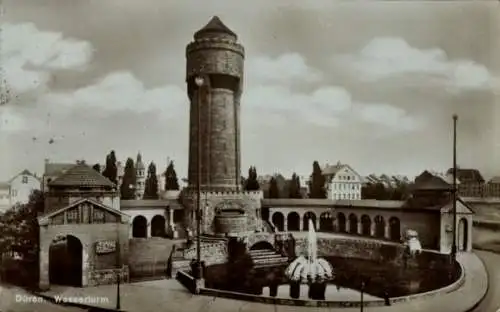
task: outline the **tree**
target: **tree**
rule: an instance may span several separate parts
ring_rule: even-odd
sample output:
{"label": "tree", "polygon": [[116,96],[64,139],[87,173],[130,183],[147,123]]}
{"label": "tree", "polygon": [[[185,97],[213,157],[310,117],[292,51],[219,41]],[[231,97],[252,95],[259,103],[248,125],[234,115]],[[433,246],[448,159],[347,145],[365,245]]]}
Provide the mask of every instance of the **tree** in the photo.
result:
{"label": "tree", "polygon": [[143,197],[145,199],[158,199],[158,182],[156,170],[156,166],[155,166],[154,162],[151,162],[148,168],[148,172],[147,177],[145,183],[145,191]]}
{"label": "tree", "polygon": [[257,172],[256,167],[252,166],[250,166],[248,173],[249,171],[248,177],[246,180],[245,186],[245,190],[249,191],[253,191],[261,189],[257,178]]}
{"label": "tree", "polygon": [[313,171],[311,176],[310,187],[310,198],[318,198],[322,199],[327,198],[327,193],[325,187],[326,180],[322,173],[322,171],[318,162],[319,161],[314,161],[313,166]]}
{"label": "tree", "polygon": [[269,198],[280,198],[279,189],[276,178],[274,177],[273,176],[270,180],[269,187]]}
{"label": "tree", "polygon": [[92,168],[96,171],[100,173],[101,172],[101,168],[99,163],[96,163]]}
{"label": "tree", "polygon": [[289,194],[289,198],[302,198],[302,195],[300,191],[300,180],[296,173],[293,173],[291,180],[289,182],[289,188],[288,186]]}
{"label": "tree", "polygon": [[[44,193],[35,189],[30,196],[29,202],[25,204],[15,206],[5,212],[0,219],[0,262],[6,256],[12,260],[7,263],[0,265],[3,276],[6,272],[8,277],[12,273],[13,282],[19,283],[25,286],[34,286],[38,282],[39,266],[38,258],[39,242],[39,234],[38,215],[43,212],[44,206]],[[18,257],[17,260],[11,259],[14,254]]]}
{"label": "tree", "polygon": [[102,174],[114,183],[117,184],[117,171],[116,158],[114,150],[113,150],[107,155],[106,160],[106,165],[104,170]]}
{"label": "tree", "polygon": [[126,162],[122,183],[120,188],[121,194],[121,199],[127,200],[134,199],[135,197],[136,174],[136,172],[133,159],[132,158],[128,158]]}
{"label": "tree", "polygon": [[175,170],[174,167],[173,161],[171,161],[168,166],[165,173],[165,190],[179,190],[180,188],[178,181],[177,175]]}
{"label": "tree", "polygon": [[376,183],[373,187],[373,193],[374,199],[379,200],[385,200],[389,199],[390,196],[389,193],[383,183]]}

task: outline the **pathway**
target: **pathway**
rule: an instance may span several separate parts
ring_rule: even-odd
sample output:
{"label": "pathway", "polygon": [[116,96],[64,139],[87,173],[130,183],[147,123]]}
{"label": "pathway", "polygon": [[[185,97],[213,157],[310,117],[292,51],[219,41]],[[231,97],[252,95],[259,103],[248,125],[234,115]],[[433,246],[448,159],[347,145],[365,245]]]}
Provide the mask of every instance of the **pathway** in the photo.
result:
{"label": "pathway", "polygon": [[[191,294],[175,280],[153,281],[121,285],[121,304],[123,309],[129,312],[153,312],[160,311],[169,312],[190,311],[211,312],[237,311],[274,312],[311,311],[337,311],[350,312],[359,311],[359,308],[313,308],[272,305],[206,296],[196,296]],[[380,312],[384,311],[391,312],[398,312],[403,311],[408,312],[425,311],[456,312],[463,311],[473,306],[484,294],[486,290],[486,271],[480,259],[474,254],[467,253],[458,255],[467,268],[467,280],[461,288],[449,294],[423,299],[418,299],[405,303],[399,303],[389,307],[365,307],[363,311]],[[107,285],[103,286],[83,288],[53,287],[43,294],[50,296],[59,295],[71,297],[108,297],[110,302],[102,303],[101,306],[111,308],[115,306],[116,290],[116,285]]]}

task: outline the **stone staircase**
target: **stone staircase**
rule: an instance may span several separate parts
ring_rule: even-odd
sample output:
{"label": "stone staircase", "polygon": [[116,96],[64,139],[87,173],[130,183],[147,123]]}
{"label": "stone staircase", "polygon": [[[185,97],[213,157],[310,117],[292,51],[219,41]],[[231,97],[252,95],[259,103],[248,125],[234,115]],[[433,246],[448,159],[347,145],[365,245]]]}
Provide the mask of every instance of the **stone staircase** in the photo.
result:
{"label": "stone staircase", "polygon": [[155,237],[150,238],[133,238],[129,240],[129,258],[130,280],[135,281],[162,278],[166,277],[166,271],[168,264],[168,260],[175,242],[169,239]]}
{"label": "stone staircase", "polygon": [[273,250],[250,250],[249,253],[252,259],[255,268],[269,267],[274,266],[278,266],[283,265],[288,263],[289,261],[288,257],[283,256],[275,251]]}

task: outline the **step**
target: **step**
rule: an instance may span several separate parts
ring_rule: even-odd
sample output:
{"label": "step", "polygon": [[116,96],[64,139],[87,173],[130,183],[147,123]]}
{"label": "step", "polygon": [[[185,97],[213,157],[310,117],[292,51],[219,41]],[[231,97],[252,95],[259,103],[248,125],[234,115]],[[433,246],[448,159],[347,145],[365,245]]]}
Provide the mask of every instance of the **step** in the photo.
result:
{"label": "step", "polygon": [[274,252],[268,252],[266,253],[249,253],[249,255],[253,257],[254,256],[261,256],[274,255],[278,253]]}
{"label": "step", "polygon": [[251,250],[250,249],[249,254],[253,255],[256,254],[254,255],[261,254],[266,254],[271,253],[273,254],[277,252],[273,250]]}
{"label": "step", "polygon": [[281,257],[283,256],[275,254],[273,255],[266,255],[252,256],[250,257],[254,260],[263,259],[267,259]]}

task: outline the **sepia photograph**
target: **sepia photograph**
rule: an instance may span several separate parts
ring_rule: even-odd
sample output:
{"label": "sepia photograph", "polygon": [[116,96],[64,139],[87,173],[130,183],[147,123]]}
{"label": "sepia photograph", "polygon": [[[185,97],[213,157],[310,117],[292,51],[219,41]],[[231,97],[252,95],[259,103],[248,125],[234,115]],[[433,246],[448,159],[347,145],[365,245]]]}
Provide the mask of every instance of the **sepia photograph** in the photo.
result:
{"label": "sepia photograph", "polygon": [[274,1],[184,0],[2,0],[0,30],[0,312],[199,312],[319,312],[415,312],[500,312],[500,1],[392,1],[278,0]]}

